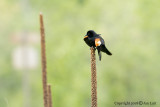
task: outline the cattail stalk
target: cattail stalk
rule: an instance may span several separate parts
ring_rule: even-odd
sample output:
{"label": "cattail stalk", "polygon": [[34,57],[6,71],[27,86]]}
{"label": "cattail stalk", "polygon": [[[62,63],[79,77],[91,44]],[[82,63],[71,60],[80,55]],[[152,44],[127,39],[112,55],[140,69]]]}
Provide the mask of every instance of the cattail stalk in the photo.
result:
{"label": "cattail stalk", "polygon": [[44,107],[48,107],[48,100],[47,102],[48,98],[48,97],[47,93],[48,95],[47,90],[47,77],[46,64],[46,60],[45,45],[45,34],[44,30],[43,17],[42,13],[40,13],[40,27],[41,41],[41,54],[42,68],[42,76],[43,90],[43,95],[44,103]]}
{"label": "cattail stalk", "polygon": [[47,93],[48,91],[48,107],[52,107],[52,96],[51,89],[51,85],[48,84],[47,87],[48,85],[47,89],[48,89]]}
{"label": "cattail stalk", "polygon": [[95,54],[95,50],[92,46],[91,49],[91,107],[97,107],[97,81],[96,68],[96,61]]}

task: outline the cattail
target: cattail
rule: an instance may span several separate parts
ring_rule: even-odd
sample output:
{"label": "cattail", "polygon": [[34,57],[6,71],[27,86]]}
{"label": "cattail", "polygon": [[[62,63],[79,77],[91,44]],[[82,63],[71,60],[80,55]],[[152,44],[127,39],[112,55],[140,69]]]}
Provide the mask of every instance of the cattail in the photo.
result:
{"label": "cattail", "polygon": [[47,88],[48,92],[47,90],[48,94],[48,107],[52,107],[52,96],[51,89],[51,85],[47,85],[48,87]]}
{"label": "cattail", "polygon": [[96,69],[96,63],[95,50],[92,46],[91,48],[91,107],[97,107],[97,82]]}
{"label": "cattail", "polygon": [[48,101],[46,100],[48,100],[47,85],[47,77],[46,64],[46,60],[45,45],[45,34],[44,30],[43,17],[42,13],[40,13],[40,27],[41,41],[41,54],[42,68],[42,77],[43,91],[44,106],[44,107],[48,107]]}

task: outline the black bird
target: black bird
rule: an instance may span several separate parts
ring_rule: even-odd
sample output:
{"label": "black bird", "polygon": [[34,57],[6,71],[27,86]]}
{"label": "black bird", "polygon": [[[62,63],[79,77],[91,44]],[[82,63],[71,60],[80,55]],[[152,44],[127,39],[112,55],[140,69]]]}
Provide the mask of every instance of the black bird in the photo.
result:
{"label": "black bird", "polygon": [[101,51],[109,55],[112,55],[111,51],[110,53],[109,50],[106,48],[104,40],[100,35],[101,34],[98,34],[94,31],[93,30],[89,30],[85,36],[84,35],[84,40],[86,44],[90,47],[93,47],[98,50],[99,59],[101,62]]}

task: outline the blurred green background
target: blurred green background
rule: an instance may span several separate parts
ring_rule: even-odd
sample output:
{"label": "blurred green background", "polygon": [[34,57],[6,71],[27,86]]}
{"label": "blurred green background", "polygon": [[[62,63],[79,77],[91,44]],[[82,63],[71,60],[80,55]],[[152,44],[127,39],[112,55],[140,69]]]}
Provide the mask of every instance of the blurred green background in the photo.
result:
{"label": "blurred green background", "polygon": [[[91,29],[102,35],[108,48],[114,55],[110,57],[105,54],[102,54],[102,61],[97,61],[98,91],[98,103],[99,107],[115,107],[114,102],[127,101],[153,101],[157,102],[156,106],[159,107],[160,95],[160,54],[160,5],[160,0],[76,0],[18,0],[1,0],[0,5],[0,68],[0,107],[43,107],[43,96],[41,74],[41,65],[39,29],[39,13],[43,11],[46,37],[46,47],[47,59],[48,81],[52,86],[53,107],[90,107],[91,103],[91,92],[90,51],[89,47],[84,43],[83,38],[87,31]],[[29,57],[31,60],[29,63],[35,62],[32,64],[27,66]],[[31,58],[26,53],[31,51]],[[28,50],[25,52],[26,46]],[[98,60],[97,53],[96,56]]]}

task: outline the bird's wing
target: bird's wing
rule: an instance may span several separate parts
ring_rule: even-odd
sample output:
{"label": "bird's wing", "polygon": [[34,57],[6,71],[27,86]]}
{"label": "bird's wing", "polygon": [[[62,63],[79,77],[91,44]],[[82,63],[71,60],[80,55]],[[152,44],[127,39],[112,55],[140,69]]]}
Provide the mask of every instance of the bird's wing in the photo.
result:
{"label": "bird's wing", "polygon": [[101,41],[102,44],[105,44],[105,42],[103,38],[99,35],[99,37]]}
{"label": "bird's wing", "polygon": [[103,53],[104,52],[109,55],[112,55],[112,53],[108,50],[104,44],[102,44],[100,49]]}

